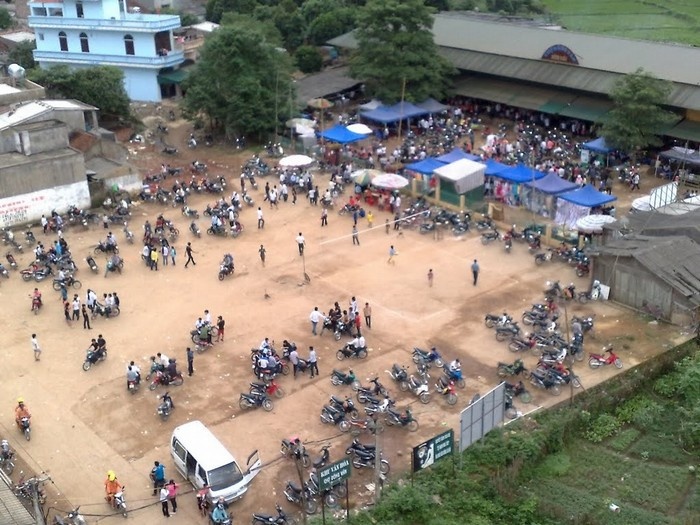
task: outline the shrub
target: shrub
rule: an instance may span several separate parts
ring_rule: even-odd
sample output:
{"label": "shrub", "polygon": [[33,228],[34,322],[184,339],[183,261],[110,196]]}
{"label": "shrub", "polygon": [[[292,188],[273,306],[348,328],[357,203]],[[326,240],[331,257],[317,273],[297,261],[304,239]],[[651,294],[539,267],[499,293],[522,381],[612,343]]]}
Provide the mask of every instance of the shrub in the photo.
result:
{"label": "shrub", "polygon": [[299,47],[296,51],[295,56],[297,65],[302,73],[310,73],[320,71],[323,64],[323,57],[316,47],[304,45]]}
{"label": "shrub", "polygon": [[605,439],[615,434],[620,429],[620,423],[614,415],[603,413],[596,417],[593,421],[589,429],[584,436],[586,439],[594,443],[600,443]]}

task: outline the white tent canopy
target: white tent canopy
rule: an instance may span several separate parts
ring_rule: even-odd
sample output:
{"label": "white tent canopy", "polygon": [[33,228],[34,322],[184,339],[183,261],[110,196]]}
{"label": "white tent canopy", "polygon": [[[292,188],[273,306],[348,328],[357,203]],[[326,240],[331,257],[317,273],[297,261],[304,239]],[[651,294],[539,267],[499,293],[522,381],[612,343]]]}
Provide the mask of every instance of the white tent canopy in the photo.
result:
{"label": "white tent canopy", "polygon": [[374,99],[371,100],[371,101],[364,104],[360,106],[360,109],[366,111],[370,111],[376,109],[381,106],[383,105],[381,101]]}
{"label": "white tent canopy", "polygon": [[485,173],[486,165],[466,159],[461,159],[437,169],[432,173],[446,180],[453,182],[458,193],[462,194],[484,185],[485,179]]}

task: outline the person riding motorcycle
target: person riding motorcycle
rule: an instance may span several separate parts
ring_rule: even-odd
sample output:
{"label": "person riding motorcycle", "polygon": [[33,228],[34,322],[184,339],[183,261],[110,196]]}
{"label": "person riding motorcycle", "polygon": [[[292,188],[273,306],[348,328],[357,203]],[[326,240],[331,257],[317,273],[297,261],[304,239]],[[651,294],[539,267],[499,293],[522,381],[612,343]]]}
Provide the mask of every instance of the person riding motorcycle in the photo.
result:
{"label": "person riding motorcycle", "polygon": [[459,359],[456,359],[449,363],[449,370],[452,375],[459,380],[460,379],[462,379],[461,364]]}
{"label": "person riding motorcycle", "polygon": [[139,374],[135,371],[131,365],[129,365],[127,369],[126,377],[127,381],[127,387],[128,389],[130,383],[135,383],[133,384],[138,385],[139,381]]}
{"label": "person riding motorcycle", "polygon": [[167,381],[169,382],[178,376],[177,366],[176,361],[175,359],[169,359],[169,362],[167,368],[166,366],[166,371]]}
{"label": "person riding motorcycle", "polygon": [[15,418],[18,428],[22,429],[21,422],[23,418],[31,419],[31,415],[28,408],[24,403],[23,397],[22,399],[21,397],[17,399],[18,404],[15,410]]}
{"label": "person riding motorcycle", "polygon": [[96,342],[97,344],[97,349],[101,358],[102,354],[103,356],[106,349],[106,341],[103,337],[102,334],[99,334]]}
{"label": "person riding motorcycle", "polygon": [[110,230],[106,238],[106,244],[107,246],[112,248],[116,247],[117,243],[116,237],[114,235]]}
{"label": "person riding motorcycle", "polygon": [[353,350],[357,350],[365,348],[366,346],[365,338],[362,336],[358,336],[348,343],[348,348],[352,349]]}
{"label": "person riding motorcycle", "polygon": [[564,290],[564,292],[565,296],[569,299],[574,299],[575,295],[575,287],[574,283],[570,283]]}
{"label": "person riding motorcycle", "polygon": [[38,288],[35,288],[34,291],[31,296],[32,300],[32,308],[33,310],[35,306],[39,308],[42,306],[42,295]]}
{"label": "person riding motorcycle", "polygon": [[228,513],[225,507],[225,503],[219,500],[216,505],[211,514],[211,518],[213,522],[217,524],[224,523],[229,517]]}
{"label": "person riding motorcycle", "polygon": [[209,324],[203,323],[199,329],[199,341],[203,343],[212,344],[212,339],[211,328]]}
{"label": "person riding motorcycle", "polygon": [[106,496],[105,498],[110,505],[114,505],[114,496],[118,493],[122,491],[123,487],[116,478],[116,475],[114,471],[111,470],[107,472],[107,478],[105,481],[105,490]]}

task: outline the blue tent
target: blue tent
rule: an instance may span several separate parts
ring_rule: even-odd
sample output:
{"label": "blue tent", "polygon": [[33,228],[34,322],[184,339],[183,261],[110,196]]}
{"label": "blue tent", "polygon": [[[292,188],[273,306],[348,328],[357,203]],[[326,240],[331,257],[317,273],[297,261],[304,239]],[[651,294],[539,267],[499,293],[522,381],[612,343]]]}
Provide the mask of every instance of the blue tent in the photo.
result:
{"label": "blue tent", "polygon": [[469,154],[465,152],[459,148],[455,148],[450,152],[441,156],[437,157],[438,161],[448,164],[462,159],[466,159],[474,161],[480,161],[481,159],[477,156]]}
{"label": "blue tent", "polygon": [[399,115],[401,119],[407,119],[428,114],[429,111],[416,106],[409,102],[404,101],[396,104],[387,108],[392,111],[393,111]]}
{"label": "blue tent", "polygon": [[515,183],[531,182],[531,181],[543,178],[545,174],[532,168],[526,166],[522,164],[508,167],[495,174],[496,177]]}
{"label": "blue tent", "polygon": [[446,164],[434,158],[428,158],[405,166],[405,169],[419,173],[429,175],[431,175],[435,169],[445,166]]}
{"label": "blue tent", "polygon": [[574,190],[579,187],[578,185],[562,178],[555,173],[548,173],[545,177],[533,182],[531,181],[526,183],[526,185],[543,193],[553,195]]}
{"label": "blue tent", "polygon": [[368,136],[352,132],[342,125],[337,125],[322,132],[318,133],[318,136],[324,139],[334,142],[344,144],[355,142],[365,139]]}
{"label": "blue tent", "polygon": [[617,200],[617,197],[600,192],[590,185],[585,185],[582,188],[559,195],[559,198],[578,205],[591,208],[599,206]]}
{"label": "blue tent", "polygon": [[385,124],[390,123],[397,122],[403,118],[400,114],[396,112],[385,106],[383,106],[373,110],[360,113],[361,117],[377,122],[383,123]]}
{"label": "blue tent", "polygon": [[509,168],[509,166],[498,162],[492,159],[488,159],[485,164],[486,166],[485,175],[495,176],[502,171]]}
{"label": "blue tent", "polygon": [[582,148],[592,151],[606,154],[610,153],[614,150],[608,147],[604,138],[603,137],[599,137],[582,145]]}

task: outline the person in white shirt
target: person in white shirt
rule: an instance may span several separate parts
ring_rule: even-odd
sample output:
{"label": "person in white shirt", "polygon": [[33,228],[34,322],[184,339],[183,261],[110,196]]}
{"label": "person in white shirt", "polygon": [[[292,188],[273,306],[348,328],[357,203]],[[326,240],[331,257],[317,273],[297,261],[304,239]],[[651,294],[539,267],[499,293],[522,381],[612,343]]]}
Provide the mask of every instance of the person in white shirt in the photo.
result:
{"label": "person in white shirt", "polygon": [[264,222],[263,213],[261,207],[258,207],[257,211],[258,229],[263,229],[264,227]]}
{"label": "person in white shirt", "polygon": [[365,339],[363,336],[360,336],[356,337],[351,341],[349,343],[350,348],[354,349],[358,349],[365,348],[365,343],[366,345]]}
{"label": "person in white shirt", "polygon": [[202,319],[205,324],[211,324],[211,316],[208,309],[204,311],[204,316]]}
{"label": "person in white shirt", "polygon": [[317,326],[319,322],[325,317],[323,315],[316,306],[311,313],[309,318],[311,322],[312,326],[312,334],[317,336]]}
{"label": "person in white shirt", "polygon": [[300,231],[297,237],[296,236],[296,240],[298,247],[299,255],[302,256],[304,255],[305,242],[305,238]]}
{"label": "person in white shirt", "polygon": [[166,367],[168,366],[170,360],[169,359],[165,354],[159,353],[157,355],[158,361],[161,366]]}

